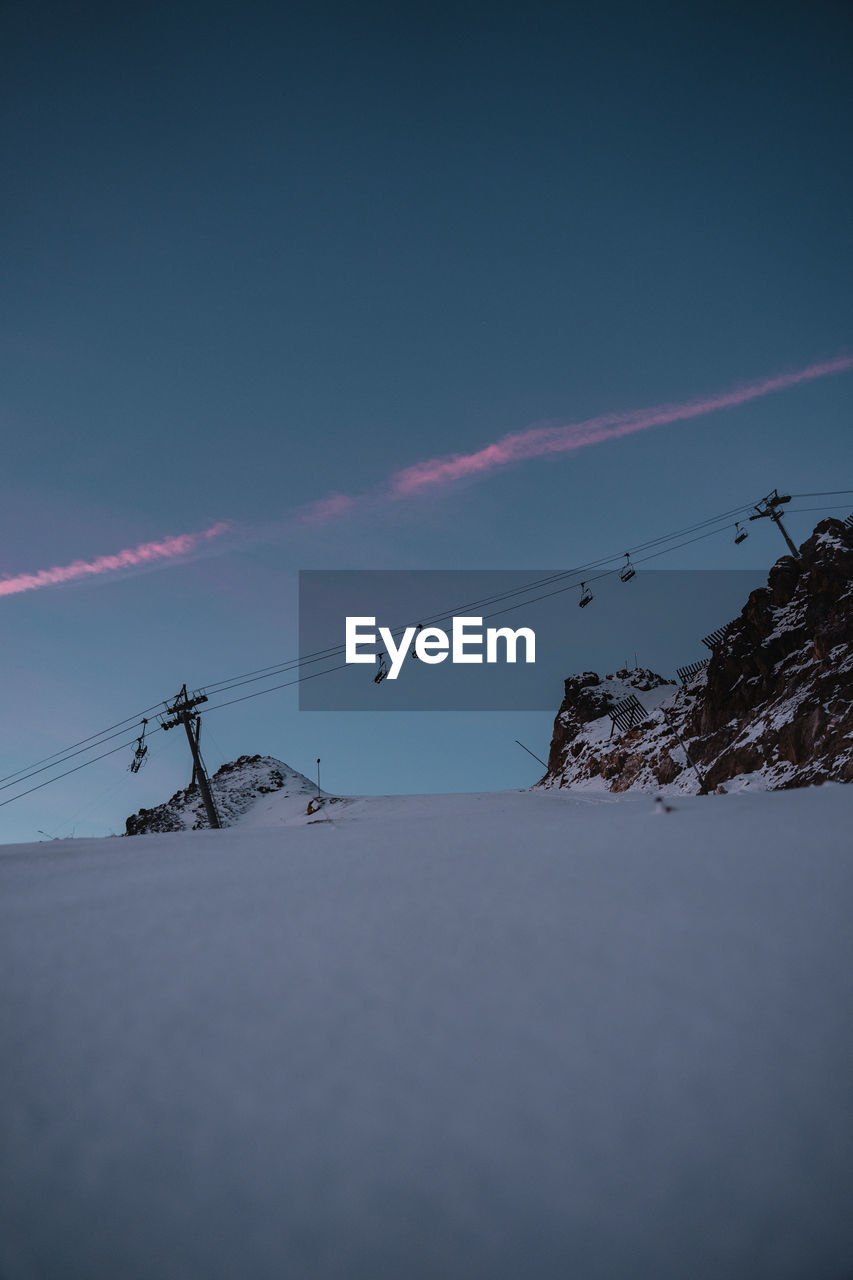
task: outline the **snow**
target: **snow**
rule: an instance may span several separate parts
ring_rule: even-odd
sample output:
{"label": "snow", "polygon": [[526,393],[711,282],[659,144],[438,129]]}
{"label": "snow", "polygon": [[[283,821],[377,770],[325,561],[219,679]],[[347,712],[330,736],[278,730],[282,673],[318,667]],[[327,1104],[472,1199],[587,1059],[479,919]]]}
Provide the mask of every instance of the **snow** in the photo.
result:
{"label": "snow", "polygon": [[[635,697],[649,714],[665,704],[671,705],[679,688],[672,683],[664,682],[650,689],[642,689],[635,682],[618,678],[614,676],[605,676],[595,688],[593,692],[606,694],[609,698],[611,707],[629,696]],[[614,726],[610,715],[608,711],[600,717],[588,721],[576,736],[575,740],[591,745],[602,745],[612,740],[614,735]],[[570,713],[561,712],[559,718],[564,724]]]}
{"label": "snow", "polygon": [[655,814],[652,796],[548,792],[328,800],[308,823],[290,795],[264,795],[232,829],[0,848],[0,952],[4,1033],[0,1077],[0,1273],[11,1280],[225,1278],[516,1280],[523,1277],[771,1280],[848,1275],[853,1257],[853,1023],[850,1013],[853,787],[831,785],[802,791],[677,798],[673,814]]}
{"label": "snow", "polygon": [[849,549],[847,543],[829,530],[825,530],[815,538],[815,546],[828,548],[834,551],[838,551],[845,552]]}
{"label": "snow", "polygon": [[[235,761],[223,764],[210,780],[211,787],[221,826],[228,827],[243,819],[263,795],[278,791],[280,801],[288,800],[287,809],[295,817],[307,821],[306,800],[317,793],[317,784],[275,757],[255,755],[241,757]],[[203,828],[208,825],[201,793],[196,786],[176,792],[169,801],[152,809],[143,809],[130,820],[136,825],[132,832],[135,836]]]}

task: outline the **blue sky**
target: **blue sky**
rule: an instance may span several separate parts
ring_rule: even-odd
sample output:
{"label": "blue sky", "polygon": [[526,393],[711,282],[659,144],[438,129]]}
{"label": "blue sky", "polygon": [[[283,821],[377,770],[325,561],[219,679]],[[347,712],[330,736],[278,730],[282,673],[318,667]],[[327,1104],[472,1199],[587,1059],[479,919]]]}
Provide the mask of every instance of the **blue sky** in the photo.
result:
{"label": "blue sky", "polygon": [[[292,656],[296,643],[296,574],[300,568],[565,568],[783,488],[799,492],[853,487],[850,373],[819,380],[740,407],[450,485],[408,503],[378,505],[324,525],[288,525],[293,509],[336,492],[372,492],[395,471],[431,456],[473,451],[511,431],[690,399],[851,351],[851,8],[839,2],[811,6],[543,5],[60,5],[32,2],[4,7],[0,329],[3,443],[0,573],[12,576],[231,521],[243,527],[279,525],[278,533],[187,562],[2,598],[5,727],[0,762],[4,775],[176,691]],[[290,690],[210,715],[209,765],[244,751],[270,752],[305,770],[322,754],[327,785],[345,792],[522,786],[535,779],[514,737],[546,751],[549,717],[300,714]],[[186,747],[161,734],[159,757],[136,779],[116,757],[0,810],[3,839],[34,839],[38,830],[122,830],[125,815],[186,783]],[[723,536],[673,554],[671,568],[766,567],[783,548],[766,521],[742,549]],[[819,515],[791,516],[798,539]]]}

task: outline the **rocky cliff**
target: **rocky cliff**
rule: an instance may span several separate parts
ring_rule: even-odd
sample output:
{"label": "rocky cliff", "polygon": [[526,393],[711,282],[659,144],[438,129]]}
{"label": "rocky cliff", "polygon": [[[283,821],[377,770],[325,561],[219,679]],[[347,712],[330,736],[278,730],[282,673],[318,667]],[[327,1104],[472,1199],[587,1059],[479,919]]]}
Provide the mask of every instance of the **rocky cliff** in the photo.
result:
{"label": "rocky cliff", "polygon": [[[785,788],[832,780],[853,782],[853,527],[832,518],[821,522],[795,556],[784,556],[771,569],[766,586],[751,593],[739,617],[730,623],[708,663],[681,689],[649,671],[620,671],[602,680],[593,671],[569,677],[555,725],[544,786],[602,787],[608,790],[698,791],[728,784]],[[633,694],[643,706],[631,727],[615,728],[609,714],[617,703]]]}

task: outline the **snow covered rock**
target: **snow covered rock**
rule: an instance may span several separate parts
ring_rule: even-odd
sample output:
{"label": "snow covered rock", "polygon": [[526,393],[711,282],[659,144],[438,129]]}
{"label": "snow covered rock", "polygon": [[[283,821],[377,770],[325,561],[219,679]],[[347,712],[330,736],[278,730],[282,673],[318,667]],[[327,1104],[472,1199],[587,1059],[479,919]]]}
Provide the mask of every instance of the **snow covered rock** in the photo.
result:
{"label": "snow covered rock", "polygon": [[[316,791],[316,784],[286,764],[270,756],[243,755],[235,761],[223,764],[210,780],[217,808],[223,827],[232,826],[247,814],[261,798],[277,792],[285,796],[304,798],[306,806]],[[165,803],[150,809],[143,808],[126,820],[126,835],[135,835],[206,828],[208,824],[200,791],[196,785],[177,792]]]}
{"label": "snow covered rock", "polygon": [[[660,785],[660,772],[676,774],[670,761],[656,772],[642,754],[633,749],[633,745],[653,725],[655,708],[674,695],[674,683],[646,668],[620,670],[602,679],[590,671],[565,680],[565,696],[555,722],[545,783],[564,786],[603,778],[609,790],[617,792],[629,789],[641,782],[649,789]],[[616,706],[633,695],[648,714],[622,736],[614,728],[609,712]]]}
{"label": "snow covered rock", "polygon": [[[707,666],[677,691],[649,671],[621,671],[603,680],[590,671],[566,679],[564,700],[556,718],[544,786],[599,787],[616,792],[632,789],[690,791],[736,781],[773,789],[830,781],[853,781],[853,531],[838,519],[822,520],[797,557],[783,556],[770,570],[767,586],[752,592],[739,617],[730,624]],[[633,692],[648,714],[623,732],[614,727],[609,713],[615,703]]]}

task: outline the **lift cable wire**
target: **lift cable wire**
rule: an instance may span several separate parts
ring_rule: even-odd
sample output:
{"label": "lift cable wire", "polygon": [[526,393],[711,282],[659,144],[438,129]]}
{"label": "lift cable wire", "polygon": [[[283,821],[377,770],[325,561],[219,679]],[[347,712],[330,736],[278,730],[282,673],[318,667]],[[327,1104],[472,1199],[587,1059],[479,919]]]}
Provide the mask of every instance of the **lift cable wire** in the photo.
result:
{"label": "lift cable wire", "polygon": [[205,708],[199,715],[204,716],[215,710],[254,698],[284,688],[299,684],[305,681],[346,668],[350,664],[342,663],[332,667],[328,668],[306,675],[300,676],[292,680],[250,693],[222,703],[217,703]]}
{"label": "lift cable wire", "polygon": [[[0,791],[5,790],[45,771],[56,768],[79,755],[96,748],[127,732],[127,727],[108,735],[100,737],[99,741],[73,751],[69,751],[60,759],[51,764],[45,764],[26,773],[21,776],[15,776],[12,781],[4,781],[0,787]],[[148,736],[157,730],[152,729],[148,731]],[[135,737],[132,741],[136,742],[139,738]]]}
{"label": "lift cable wire", "polygon": [[[535,597],[530,600],[515,603],[504,608],[484,615],[484,621],[527,604],[571,591],[581,585],[581,581],[575,581],[545,594]],[[641,564],[665,554],[670,550],[679,548],[708,538],[722,531],[714,529],[678,544],[678,548],[666,548],[653,552],[646,556],[636,557],[636,563]],[[601,572],[584,580],[587,585],[618,574],[618,569],[609,569]]]}
{"label": "lift cable wire", "polygon": [[[279,685],[273,685],[266,689],[258,689],[252,694],[244,694],[239,698],[233,698],[224,703],[214,703],[200,712],[200,716],[205,716],[223,707],[233,707],[234,703],[244,703],[251,698],[256,698],[293,685],[299,685],[306,680],[315,680],[319,676],[327,676],[334,671],[343,671],[349,663],[343,662],[334,667],[326,667],[321,671],[311,672],[310,676],[298,676],[293,680],[288,680]],[[528,604],[533,604],[539,600],[546,600],[555,595],[562,595],[580,585],[579,581],[575,581],[528,600],[519,600],[501,609],[496,609],[491,613],[482,614],[484,621],[521,608]],[[679,547],[687,547],[691,543],[697,543],[722,531],[718,529],[712,529],[686,541],[679,543]],[[662,556],[666,556],[667,551],[676,548],[664,548],[637,558],[637,563],[642,564]],[[620,571],[612,568],[584,581],[595,582],[612,576]],[[577,574],[580,570],[569,571]]]}
{"label": "lift cable wire", "polygon": [[[228,679],[212,682],[201,686],[209,695],[221,690],[218,686],[238,687],[238,683],[246,682],[255,677],[261,678],[266,674],[275,675],[290,667],[331,656],[343,651],[344,646],[336,646],[331,648],[284,661],[237,675]],[[489,603],[496,599],[530,590],[586,568],[592,568],[615,559],[623,559],[624,552],[617,555],[608,555],[579,568],[563,571],[529,583],[511,593],[505,593],[500,597],[485,597],[430,616],[430,621],[438,621],[466,609]],[[663,535],[636,546],[632,551],[639,551],[704,527],[712,523],[727,520],[730,516],[753,509],[754,504],[744,504],[739,507],[667,535]],[[392,627],[392,635],[404,629]]]}
{"label": "lift cable wire", "polygon": [[847,510],[850,504],[836,504],[832,506],[821,506],[805,508],[788,508],[788,514],[793,514],[813,512],[840,510]]}
{"label": "lift cable wire", "polygon": [[[610,562],[624,559],[624,552],[602,557],[586,565],[556,573],[527,583],[520,587],[465,603],[424,618],[425,623],[437,622],[467,610],[530,592],[541,587]],[[202,689],[210,696],[262,679],[272,677],[299,666],[306,666],[344,652],[344,645],[338,645],[252,671],[224,680],[203,685]],[[754,509],[752,503],[736,508],[673,533],[649,540],[632,548],[632,554],[674,539],[685,533],[692,532],[720,522],[729,520],[731,516]],[[390,628],[393,636],[404,633],[405,625]],[[667,550],[674,550],[679,548],[671,547]]]}
{"label": "lift cable wire", "polygon": [[[92,799],[84,802],[83,807],[78,807],[72,815],[58,825],[57,832],[72,828],[72,836],[56,835],[58,839],[73,838],[73,829],[85,812],[91,820],[92,811],[98,809],[108,797],[112,797],[115,793],[125,785],[123,774],[119,773],[113,776],[107,785]],[[149,753],[149,759],[156,759],[169,744],[167,740],[158,747],[153,748]]]}
{"label": "lift cable wire", "polygon": [[[157,703],[132,716],[65,749],[0,779],[0,791],[25,780],[37,773],[56,767],[75,756],[111,740],[107,735],[110,730],[126,724],[165,704]],[[212,696],[300,667],[306,666],[336,656],[344,651],[344,645],[329,648],[216,682],[202,687]],[[597,567],[621,557],[612,555],[603,557],[577,569],[563,571],[529,583],[510,591],[479,599],[429,617],[428,621],[439,621],[463,610],[518,596],[524,596],[538,588]],[[635,555],[639,551],[671,541],[683,534],[726,521],[732,516],[751,509],[754,504],[743,504],[738,507],[666,535],[662,535],[637,545],[632,549]],[[402,632],[405,628],[397,627],[392,633]],[[667,547],[668,551],[679,547]]]}
{"label": "lift cable wire", "polygon": [[[344,645],[338,645],[238,676],[201,687],[211,698],[238,687],[282,674],[297,667],[302,668],[338,655],[344,652]],[[625,556],[609,555],[584,566],[560,572],[525,584],[521,587],[466,603],[433,615],[425,616],[426,622],[438,622],[467,610],[531,592],[541,587],[598,567],[616,560],[622,560]],[[711,534],[725,531],[733,515],[752,510],[754,504],[745,504],[721,515],[698,523],[676,533],[650,540],[637,546],[631,553],[670,542],[681,533],[690,532],[723,522],[722,527],[710,530]],[[666,546],[655,555],[679,549],[708,535],[703,534],[700,538],[688,539],[673,546]],[[390,629],[393,636],[398,637],[405,632],[405,624]],[[817,507],[797,510],[813,511],[842,509],[837,507]],[[524,605],[542,597],[537,597],[518,602]],[[637,564],[653,557],[637,557]],[[573,581],[567,589],[571,589],[577,582]]]}
{"label": "lift cable wire", "polygon": [[127,748],[133,745],[136,739],[132,739],[110,750],[82,763],[63,773],[48,779],[21,793],[0,801],[0,808],[8,804],[82,769],[87,766]]}
{"label": "lift cable wire", "polygon": [[[86,743],[93,744],[87,749],[94,749],[99,743],[93,739],[109,740],[106,736],[111,730],[118,729],[122,726],[140,722],[143,716],[161,707],[164,703],[160,702],[155,704],[104,729],[40,760],[13,773],[0,777],[0,784],[10,779],[15,779],[22,773],[31,776],[38,766],[54,760],[57,765],[64,762],[55,758],[59,756],[69,758],[76,747],[83,747]],[[0,785],[0,790],[5,789]]]}
{"label": "lift cable wire", "polygon": [[[295,679],[241,696],[223,703],[216,703],[205,708],[198,714],[205,715],[212,711],[263,695],[265,693],[302,683],[303,681],[346,668],[349,664],[343,663]],[[517,601],[512,604],[484,615],[484,621],[540,600],[570,591],[579,585],[579,581],[574,581],[566,585],[524,601]],[[644,563],[667,553],[670,548],[665,548],[636,559],[638,563]],[[678,545],[679,547],[702,540],[722,531],[714,529]],[[617,574],[617,569],[608,570],[586,579],[587,582],[593,582]],[[571,571],[577,573],[581,571]]]}
{"label": "lift cable wire", "polygon": [[853,494],[853,489],[843,489],[834,491],[819,491],[803,493],[797,493],[791,494],[791,498],[799,498],[819,496],[835,496]]}
{"label": "lift cable wire", "polygon": [[[435,621],[451,616],[459,610],[494,603],[535,590],[540,587],[571,576],[576,580],[548,592],[520,600],[483,616],[488,619],[541,600],[570,591],[579,585],[578,575],[606,563],[623,558],[623,554],[602,557],[588,566],[561,572],[527,584],[521,588],[484,598],[431,617]],[[709,518],[675,533],[649,540],[630,549],[633,559],[640,564],[722,532],[728,526],[706,529],[710,525],[717,525],[746,510],[751,510],[754,504],[744,504],[717,516]],[[31,767],[29,771],[21,770],[0,780],[0,790],[4,790],[50,769],[58,767],[78,755],[98,747],[128,731],[119,727],[138,720],[145,714],[167,704],[165,699],[79,742],[36,763],[39,767]],[[245,674],[245,678],[233,677],[204,687],[215,696],[259,679],[271,678],[297,666],[304,666],[343,652],[344,646],[339,646]],[[342,663],[223,702],[216,703],[206,708],[200,715],[343,669],[348,663]],[[134,744],[135,738],[0,802],[0,808],[11,802]],[[638,556],[636,552],[670,542],[681,534],[705,528],[705,532],[672,546],[665,546],[644,556]],[[618,573],[621,566],[584,579],[593,582]],[[839,509],[817,507],[795,510],[812,511]],[[149,731],[149,736],[161,730],[158,725]],[[830,491],[839,494],[853,493],[853,490]],[[792,496],[821,496],[801,494]]]}

